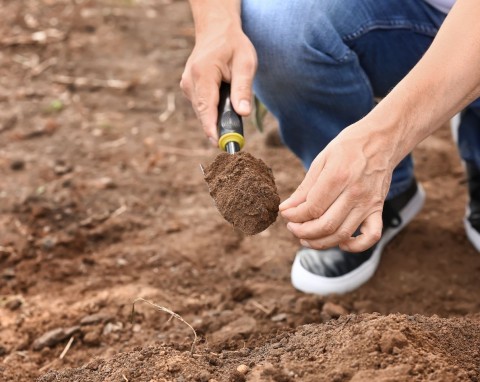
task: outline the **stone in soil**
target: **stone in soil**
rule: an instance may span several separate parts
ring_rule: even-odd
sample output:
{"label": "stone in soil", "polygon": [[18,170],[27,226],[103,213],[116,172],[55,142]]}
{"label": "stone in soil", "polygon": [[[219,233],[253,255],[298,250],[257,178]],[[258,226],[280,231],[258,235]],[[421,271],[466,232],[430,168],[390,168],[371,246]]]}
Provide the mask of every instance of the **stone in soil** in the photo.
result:
{"label": "stone in soil", "polygon": [[205,168],[205,179],[217,207],[223,217],[237,229],[248,235],[258,234],[270,226],[277,218],[280,199],[278,195],[272,171],[263,161],[254,157],[250,153],[242,152],[233,155],[225,153],[219,154],[211,164]]}

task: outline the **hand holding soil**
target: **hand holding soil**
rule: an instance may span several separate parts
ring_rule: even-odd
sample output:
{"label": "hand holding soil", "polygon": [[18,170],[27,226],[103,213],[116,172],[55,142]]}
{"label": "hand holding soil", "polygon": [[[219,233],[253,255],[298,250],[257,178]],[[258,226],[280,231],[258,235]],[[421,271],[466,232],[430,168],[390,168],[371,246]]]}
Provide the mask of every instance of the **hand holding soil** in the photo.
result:
{"label": "hand holding soil", "polygon": [[219,154],[214,161],[205,170],[205,179],[209,187],[210,193],[223,217],[237,229],[248,235],[258,234],[270,226],[277,218],[280,199],[278,195],[272,171],[263,161],[254,157],[250,153],[243,152],[233,155],[223,153]]}

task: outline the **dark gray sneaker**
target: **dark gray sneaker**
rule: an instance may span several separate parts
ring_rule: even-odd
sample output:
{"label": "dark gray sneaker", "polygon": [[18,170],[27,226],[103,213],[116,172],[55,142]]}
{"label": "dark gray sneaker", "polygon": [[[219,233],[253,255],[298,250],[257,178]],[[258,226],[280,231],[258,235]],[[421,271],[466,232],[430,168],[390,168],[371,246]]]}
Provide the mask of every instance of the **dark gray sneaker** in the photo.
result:
{"label": "dark gray sneaker", "polygon": [[469,196],[469,202],[466,209],[466,215],[464,219],[464,224],[467,236],[474,247],[480,252],[480,170],[473,164],[465,162],[465,166],[467,175]]}
{"label": "dark gray sneaker", "polygon": [[298,251],[291,272],[291,277],[293,286],[303,292],[322,295],[346,293],[355,290],[371,278],[377,269],[383,249],[387,243],[393,239],[422,209],[425,199],[424,189],[414,180],[409,188],[403,193],[385,202],[383,213],[383,230],[382,237],[376,245],[361,253],[351,253],[343,251],[337,247],[326,250],[318,250],[303,248]]}

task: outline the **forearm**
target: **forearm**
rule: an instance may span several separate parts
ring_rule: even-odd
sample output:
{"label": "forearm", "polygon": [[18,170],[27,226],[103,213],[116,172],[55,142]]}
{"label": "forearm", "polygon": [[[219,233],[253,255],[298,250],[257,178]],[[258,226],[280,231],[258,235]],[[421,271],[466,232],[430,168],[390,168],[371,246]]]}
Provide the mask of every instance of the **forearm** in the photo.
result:
{"label": "forearm", "polygon": [[197,37],[210,28],[215,25],[228,23],[236,27],[241,27],[240,10],[241,0],[189,0],[191,7],[195,25],[195,30]]}
{"label": "forearm", "polygon": [[370,114],[365,118],[372,123],[386,126],[383,130],[377,132],[386,136],[397,145],[395,158],[392,160],[397,163],[421,141],[431,134],[454,115],[480,96],[480,2],[476,0],[459,0],[446,19],[432,45],[425,55],[415,67]]}

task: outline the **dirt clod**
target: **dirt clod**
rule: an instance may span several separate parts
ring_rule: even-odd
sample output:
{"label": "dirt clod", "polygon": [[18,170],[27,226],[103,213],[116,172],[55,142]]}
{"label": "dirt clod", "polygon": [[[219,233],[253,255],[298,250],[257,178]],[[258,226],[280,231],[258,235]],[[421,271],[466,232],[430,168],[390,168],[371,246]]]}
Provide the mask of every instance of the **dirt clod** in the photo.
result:
{"label": "dirt clod", "polygon": [[323,307],[322,312],[323,312],[333,318],[337,318],[343,315],[345,315],[349,313],[343,306],[330,302],[326,302]]}
{"label": "dirt clod", "polygon": [[379,343],[380,348],[383,353],[392,353],[395,348],[400,349],[407,345],[408,341],[404,334],[399,331],[388,331],[383,333]]}
{"label": "dirt clod", "polygon": [[210,193],[223,217],[237,229],[248,235],[254,235],[261,232],[270,226],[277,218],[280,199],[278,195],[272,171],[263,161],[254,157],[250,153],[242,152],[234,155],[223,153],[219,154],[214,161],[205,170],[205,179],[209,187]]}
{"label": "dirt clod", "polygon": [[250,368],[246,365],[242,364],[238,366],[236,370],[240,373],[245,375],[246,374],[248,373],[249,369]]}

